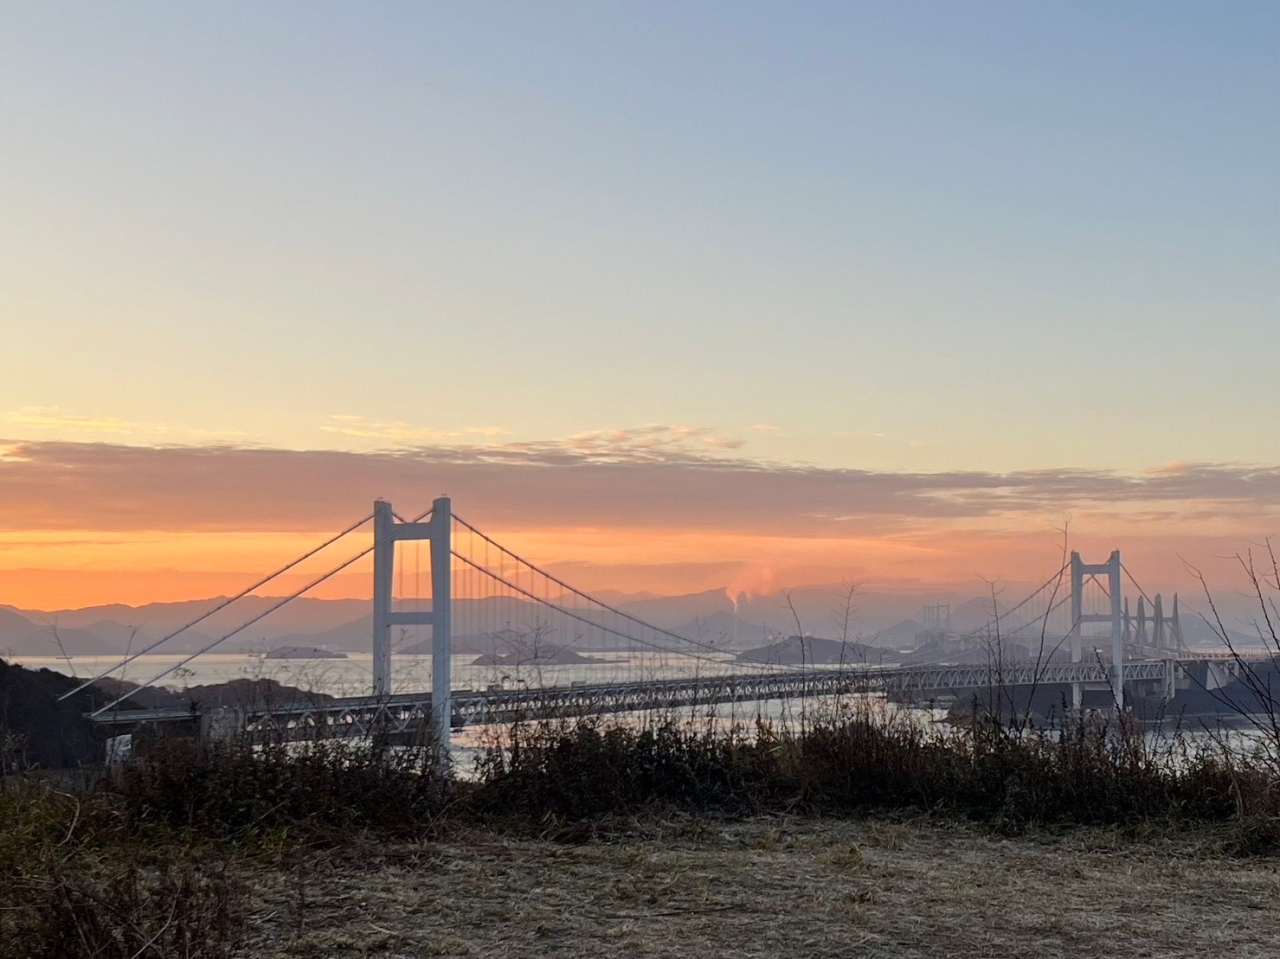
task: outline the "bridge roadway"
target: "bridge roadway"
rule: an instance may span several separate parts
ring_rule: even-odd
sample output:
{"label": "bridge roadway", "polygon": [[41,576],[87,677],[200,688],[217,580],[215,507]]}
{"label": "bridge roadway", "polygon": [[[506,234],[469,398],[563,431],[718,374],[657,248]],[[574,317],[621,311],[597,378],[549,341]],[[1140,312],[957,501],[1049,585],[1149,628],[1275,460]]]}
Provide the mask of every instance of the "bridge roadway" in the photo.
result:
{"label": "bridge roadway", "polygon": [[[578,684],[564,687],[457,690],[452,693],[453,728],[525,720],[635,712],[657,712],[700,706],[876,692],[923,697],[1001,686],[1079,684],[1093,688],[1110,688],[1110,665],[1096,662],[1052,664],[954,665],[791,669],[784,672],[750,672],[653,681]],[[261,741],[288,741],[385,735],[402,739],[419,734],[431,716],[431,694],[411,693],[386,696],[326,699],[286,706],[265,705],[211,709],[200,716],[185,710],[121,710],[98,717],[99,722],[122,731],[147,723],[198,721],[211,735],[246,735]],[[1237,664],[1211,660],[1155,660],[1124,663],[1124,682],[1153,684],[1170,691],[1178,679],[1186,685],[1188,667],[1200,664],[1222,675],[1215,685],[1232,677]]]}

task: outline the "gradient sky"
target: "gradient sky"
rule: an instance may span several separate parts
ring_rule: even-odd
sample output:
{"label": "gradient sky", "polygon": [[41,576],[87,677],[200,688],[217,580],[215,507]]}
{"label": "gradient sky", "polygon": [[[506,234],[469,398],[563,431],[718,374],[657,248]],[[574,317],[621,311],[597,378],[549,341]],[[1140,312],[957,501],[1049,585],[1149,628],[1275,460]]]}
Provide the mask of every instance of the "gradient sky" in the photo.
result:
{"label": "gradient sky", "polygon": [[[103,594],[142,571],[177,570],[165,593],[202,590],[364,510],[369,496],[395,491],[427,501],[448,478],[460,511],[543,542],[548,562],[598,562],[635,586],[701,587],[758,558],[766,535],[792,577],[836,578],[842,569],[911,580],[915,544],[957,538],[917,572],[928,581],[998,571],[1051,542],[1064,516],[1101,546],[1123,537],[1166,538],[1150,554],[1212,556],[1271,529],[1280,437],[1280,4],[1267,3],[535,4],[9,4],[0,9],[0,435],[6,529],[0,537],[0,602],[77,603],[73,571],[110,572]],[[278,502],[233,508],[255,495],[255,471],[227,476],[208,515],[164,486],[188,445],[217,449],[233,473],[238,448],[272,452]],[[346,458],[328,510],[277,522],[310,468],[285,454],[326,450],[420,458],[416,484]],[[675,500],[710,471],[721,485],[690,499],[741,505],[712,524],[682,518],[705,538],[675,550],[661,512],[621,504],[656,462]],[[530,448],[590,487],[594,510],[556,511],[556,488],[520,499]],[[919,476],[963,476],[924,497],[970,504],[945,518],[920,507]],[[460,466],[503,459],[509,488],[489,487]],[[120,447],[163,447],[143,483]],[[892,506],[869,506],[864,473],[900,491]],[[1007,500],[974,506],[973,490],[995,485]],[[129,600],[161,587],[144,575]]]}

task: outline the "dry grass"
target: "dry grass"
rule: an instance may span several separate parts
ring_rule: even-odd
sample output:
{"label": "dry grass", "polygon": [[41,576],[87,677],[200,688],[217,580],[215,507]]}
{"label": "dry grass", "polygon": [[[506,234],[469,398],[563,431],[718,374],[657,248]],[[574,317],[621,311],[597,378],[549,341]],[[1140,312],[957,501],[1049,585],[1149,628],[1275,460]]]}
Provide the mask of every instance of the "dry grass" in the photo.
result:
{"label": "dry grass", "polygon": [[951,822],[771,818],[729,823],[694,820],[628,829],[584,844],[511,839],[479,832],[441,843],[356,847],[308,853],[284,863],[258,864],[246,957],[352,956],[416,957],[430,955],[608,957],[816,956],[1257,957],[1277,955],[1280,879],[1275,862],[1224,857],[1210,838],[1139,839],[1094,829],[1010,839]]}
{"label": "dry grass", "polygon": [[247,743],[152,743],[111,781],[64,793],[35,779],[15,778],[0,793],[0,955],[68,957],[395,956],[447,955],[680,956],[824,955],[1271,956],[1280,895],[1273,853],[1280,842],[1280,814],[1273,780],[1247,760],[1198,755],[1174,763],[1129,731],[1087,724],[1059,737],[1018,735],[992,722],[949,735],[856,717],[798,735],[762,728],[757,736],[704,734],[668,724],[642,730],[584,722],[524,728],[508,750],[490,753],[473,781],[442,777],[429,744],[416,751],[337,742],[258,749]]}
{"label": "dry grass", "polygon": [[169,959],[225,959],[241,937],[244,895],[231,857],[226,850],[176,843],[169,835],[130,834],[119,810],[104,793],[63,793],[51,780],[0,780],[0,959]]}

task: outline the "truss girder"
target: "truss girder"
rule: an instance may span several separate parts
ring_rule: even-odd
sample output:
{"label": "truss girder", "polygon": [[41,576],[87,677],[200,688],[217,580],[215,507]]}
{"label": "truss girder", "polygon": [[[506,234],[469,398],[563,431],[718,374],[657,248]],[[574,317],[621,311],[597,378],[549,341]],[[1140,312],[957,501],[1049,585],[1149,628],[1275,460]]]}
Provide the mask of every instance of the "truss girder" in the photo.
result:
{"label": "truss girder", "polygon": [[[1108,663],[1015,664],[1006,666],[973,665],[821,670],[770,674],[752,673],[682,679],[480,691],[454,691],[451,724],[456,727],[515,720],[631,712],[648,712],[727,703],[829,696],[869,692],[904,693],[952,692],[990,687],[1065,684],[1108,685],[1111,677]],[[289,739],[321,738],[327,736],[360,737],[382,734],[408,734],[425,728],[431,714],[430,694],[410,694],[383,698],[365,697],[245,711],[245,731],[255,737]],[[1126,682],[1167,681],[1172,661],[1126,662],[1123,675]]]}

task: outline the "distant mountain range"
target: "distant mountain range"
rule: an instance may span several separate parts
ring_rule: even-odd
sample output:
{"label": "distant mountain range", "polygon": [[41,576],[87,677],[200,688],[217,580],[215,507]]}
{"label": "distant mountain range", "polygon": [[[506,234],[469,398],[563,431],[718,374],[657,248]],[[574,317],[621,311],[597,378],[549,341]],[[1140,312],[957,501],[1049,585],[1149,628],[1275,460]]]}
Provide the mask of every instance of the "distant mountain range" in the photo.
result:
{"label": "distant mountain range", "polygon": [[[843,622],[844,587],[812,585],[783,594],[752,596],[735,606],[723,589],[675,596],[608,594],[607,600],[624,613],[702,643],[739,651],[765,645],[796,633],[890,648],[909,648],[922,628],[917,616],[923,603],[951,603],[951,628],[962,633],[989,622],[993,607],[990,597],[857,592],[847,634]],[[24,657],[120,656],[142,649],[225,602],[224,597],[132,607],[118,604],[73,610],[33,611],[0,605],[0,655]],[[371,647],[370,601],[303,599],[287,604],[219,647],[223,652],[265,652],[282,647],[313,647],[336,652],[365,652]],[[491,637],[505,629],[537,621],[535,604],[523,600],[490,598],[479,600],[454,600],[455,648],[483,654],[500,653]],[[252,596],[235,602],[164,644],[159,651],[185,653],[201,649],[278,602],[277,598]],[[1211,629],[1184,607],[1182,623],[1188,645],[1217,644]],[[429,631],[398,627],[393,641],[400,652],[428,652]],[[586,648],[602,644],[587,623],[573,636],[556,638],[562,645]],[[1245,644],[1256,641],[1245,629],[1232,629],[1233,640]],[[1012,587],[1004,595],[1018,595]]]}
{"label": "distant mountain range", "polygon": [[[225,596],[208,599],[134,607],[118,604],[71,610],[33,611],[0,605],[0,655],[31,657],[120,655],[137,650],[173,632],[225,601]],[[226,652],[249,648],[262,651],[289,643],[290,634],[304,639],[368,612],[368,601],[300,599],[290,603],[258,622],[252,629],[228,642]],[[161,650],[175,654],[196,651],[278,602],[277,598],[250,596],[236,602],[164,644]]]}

